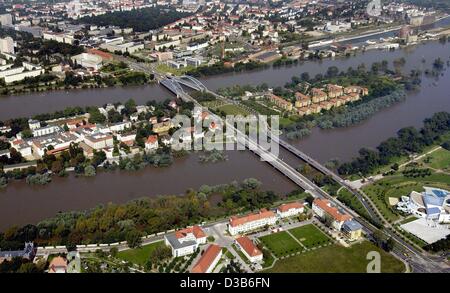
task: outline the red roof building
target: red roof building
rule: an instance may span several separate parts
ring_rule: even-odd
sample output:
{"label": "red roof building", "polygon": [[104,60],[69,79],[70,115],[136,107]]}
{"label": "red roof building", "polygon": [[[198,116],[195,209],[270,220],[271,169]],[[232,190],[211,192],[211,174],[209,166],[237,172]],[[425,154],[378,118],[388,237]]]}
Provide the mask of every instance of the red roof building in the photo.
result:
{"label": "red roof building", "polygon": [[263,253],[259,250],[249,238],[245,236],[243,236],[236,239],[237,246],[238,245],[241,249],[244,254],[251,262],[255,262],[262,261],[263,257]]}
{"label": "red roof building", "polygon": [[208,273],[212,272],[215,266],[216,266],[222,255],[222,248],[219,246],[215,244],[211,244],[205,251],[201,257],[191,271],[191,273]]}
{"label": "red roof building", "polygon": [[291,203],[283,204],[278,207],[277,210],[277,214],[282,218],[298,215],[298,214],[303,213],[304,209],[304,205],[298,202],[293,202]]}
{"label": "red roof building", "polygon": [[263,227],[267,225],[271,225],[275,224],[276,220],[276,216],[274,212],[265,209],[261,209],[258,213],[255,213],[240,217],[234,216],[230,218],[228,227],[231,235],[235,235],[239,233],[243,233]]}

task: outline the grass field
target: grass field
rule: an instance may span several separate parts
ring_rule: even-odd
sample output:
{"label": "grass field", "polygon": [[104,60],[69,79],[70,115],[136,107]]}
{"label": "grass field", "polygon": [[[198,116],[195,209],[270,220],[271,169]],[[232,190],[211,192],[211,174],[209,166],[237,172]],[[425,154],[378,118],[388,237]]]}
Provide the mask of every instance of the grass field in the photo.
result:
{"label": "grass field", "polygon": [[358,198],[351,193],[347,189],[343,188],[337,193],[337,198],[347,206],[351,208],[357,212],[360,215],[364,216],[365,218],[369,218],[368,212],[367,211],[364,207],[362,203],[358,200]]}
{"label": "grass field", "polygon": [[423,191],[423,186],[428,186],[446,189],[450,189],[450,175],[439,173],[433,173],[432,175],[424,177],[418,177],[414,178],[406,177],[400,174],[389,176],[373,184],[363,188],[364,192],[369,196],[386,219],[390,221],[394,221],[398,219],[399,215],[395,213],[394,208],[389,206],[389,197],[398,198],[402,196],[407,196],[412,190],[419,192]]}
{"label": "grass field", "polygon": [[289,230],[289,232],[297,238],[305,247],[309,249],[310,248],[328,243],[330,240],[330,238],[320,230],[312,224],[310,224],[300,227],[299,227]]}
{"label": "grass field", "polygon": [[191,70],[195,68],[196,67],[190,66],[184,67],[179,69],[173,68],[165,64],[160,64],[156,67],[156,71],[157,71],[163,74],[168,73],[170,73],[174,75],[182,75]]}
{"label": "grass field", "polygon": [[229,104],[227,105],[221,106],[216,108],[216,110],[223,111],[227,114],[225,115],[239,115],[246,116],[251,114],[246,110],[243,108],[238,106],[238,105]]}
{"label": "grass field", "polygon": [[284,231],[273,234],[267,235],[260,238],[264,245],[268,248],[278,257],[284,256],[298,251],[302,250],[302,246],[286,232]]}
{"label": "grass field", "polygon": [[422,158],[421,162],[435,169],[439,169],[447,172],[450,171],[450,151],[449,151],[445,149],[439,149],[428,155],[423,159]]}
{"label": "grass field", "polygon": [[131,249],[119,252],[117,256],[121,259],[134,263],[141,265],[144,265],[147,260],[152,252],[158,247],[164,245],[164,241],[157,241],[159,242],[152,243],[148,245],[142,246],[141,248]]}
{"label": "grass field", "polygon": [[263,272],[276,273],[294,273],[298,272],[307,273],[364,273],[369,262],[366,258],[368,252],[373,251],[379,252],[381,256],[381,271],[387,273],[399,273],[405,270],[404,264],[393,256],[383,251],[368,241],[359,244],[355,244],[348,248],[336,245],[329,246],[277,261],[273,268],[269,269]]}

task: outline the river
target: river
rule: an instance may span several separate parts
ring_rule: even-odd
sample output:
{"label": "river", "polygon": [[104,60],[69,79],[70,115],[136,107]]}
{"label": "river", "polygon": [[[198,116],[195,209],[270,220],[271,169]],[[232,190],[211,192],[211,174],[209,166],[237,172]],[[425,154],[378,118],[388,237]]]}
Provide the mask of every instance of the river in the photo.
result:
{"label": "river", "polygon": [[[195,154],[179,160],[170,167],[158,169],[150,167],[138,172],[125,172],[99,173],[95,178],[76,178],[72,175],[67,178],[55,178],[53,182],[46,186],[32,187],[23,182],[13,182],[4,191],[0,191],[0,230],[15,224],[19,225],[36,222],[44,218],[52,216],[61,211],[87,209],[101,203],[113,202],[118,203],[145,196],[154,196],[162,194],[183,194],[187,188],[197,188],[203,184],[213,185],[251,177],[257,178],[263,182],[263,188],[273,190],[281,194],[292,190],[296,187],[280,174],[249,152],[229,152],[229,161],[215,164],[200,164]],[[374,147],[383,140],[393,135],[399,128],[407,126],[420,126],[424,118],[429,117],[437,111],[450,111],[450,100],[449,91],[450,71],[448,70],[437,80],[424,78],[422,89],[417,93],[409,95],[406,101],[376,114],[362,124],[344,129],[326,130],[314,129],[312,135],[295,143],[298,147],[323,163],[332,158],[347,160],[356,155],[358,150],[364,146]],[[450,57],[450,44],[441,44],[435,41],[401,50],[393,51],[368,51],[349,58],[302,63],[294,66],[268,69],[249,72],[228,74],[206,78],[202,80],[211,90],[236,84],[259,84],[266,81],[270,86],[279,86],[290,80],[292,76],[307,72],[312,76],[318,73],[324,73],[330,65],[343,69],[364,63],[368,66],[374,62],[384,60],[392,61],[403,56],[406,60],[405,70],[430,68],[433,60],[438,56],[447,61]],[[156,84],[147,86],[69,91],[62,91],[6,97],[0,98],[0,120],[58,110],[68,106],[101,105],[108,102],[124,101],[132,97],[139,103],[144,103],[150,99],[163,100],[172,96]],[[282,157],[295,164],[293,157],[283,152]],[[421,63],[422,58],[427,60],[426,64]]]}

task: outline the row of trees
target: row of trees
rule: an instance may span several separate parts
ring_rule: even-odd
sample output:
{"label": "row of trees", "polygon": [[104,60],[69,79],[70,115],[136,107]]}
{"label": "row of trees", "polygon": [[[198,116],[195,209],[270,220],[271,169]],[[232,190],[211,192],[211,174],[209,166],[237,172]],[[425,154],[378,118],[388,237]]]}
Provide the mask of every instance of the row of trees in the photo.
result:
{"label": "row of trees", "polygon": [[366,148],[362,148],[359,152],[359,156],[351,162],[343,163],[338,169],[338,173],[345,175],[360,173],[365,175],[371,173],[379,166],[388,164],[395,157],[418,153],[422,152],[424,148],[436,142],[442,135],[450,130],[450,113],[446,112],[438,112],[431,117],[424,120],[424,126],[419,130],[413,127],[408,127],[400,129],[397,133],[397,137],[390,138],[384,141],[374,150]]}
{"label": "row of trees", "polygon": [[[56,217],[42,221],[36,225],[28,225],[21,227],[14,226],[0,233],[0,246],[3,250],[22,248],[24,241],[35,241],[38,245],[53,244],[60,244],[72,247],[76,244],[91,243],[109,243],[126,240],[130,241],[132,246],[139,246],[139,236],[145,233],[150,234],[182,227],[214,218],[261,207],[268,207],[280,198],[272,192],[261,191],[259,187],[261,183],[255,179],[248,179],[240,183],[236,182],[215,186],[204,186],[198,191],[188,190],[185,196],[166,196],[155,198],[144,198],[119,205],[113,204],[98,207],[88,211],[59,213]],[[214,206],[208,201],[211,194],[220,194],[223,198],[218,206]]]}
{"label": "row of trees", "polygon": [[190,15],[190,13],[180,12],[172,8],[150,7],[151,8],[135,9],[128,11],[118,11],[101,15],[83,17],[79,21],[79,23],[85,23],[103,26],[118,26],[122,28],[132,28],[136,31],[141,32],[145,32],[167,25]]}

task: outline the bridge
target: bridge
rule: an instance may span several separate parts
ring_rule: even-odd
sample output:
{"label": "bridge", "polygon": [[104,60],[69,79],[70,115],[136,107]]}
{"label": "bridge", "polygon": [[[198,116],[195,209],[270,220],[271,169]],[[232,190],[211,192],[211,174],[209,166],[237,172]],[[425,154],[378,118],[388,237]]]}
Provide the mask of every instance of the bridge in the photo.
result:
{"label": "bridge", "polygon": [[187,97],[188,95],[186,91],[184,90],[183,86],[189,88],[193,90],[203,92],[208,90],[205,85],[195,78],[191,76],[184,75],[179,77],[173,76],[171,77],[161,78],[159,82],[162,85],[179,98],[186,102],[192,100]]}
{"label": "bridge", "polygon": [[[355,211],[349,208],[329,194],[278,157],[264,149],[256,142],[252,140],[246,135],[242,133],[233,125],[226,123],[227,128],[233,129],[237,135],[235,138],[237,142],[243,145],[257,155],[264,159],[269,164],[293,182],[315,198],[326,198],[336,206],[350,215],[361,224],[365,233],[370,238],[374,231],[379,231],[378,228],[359,216]],[[441,262],[437,260],[435,261],[415,248],[393,232],[389,230],[381,230],[385,235],[394,239],[399,246],[394,248],[393,253],[398,257],[409,263],[417,272],[440,272],[444,270],[441,266]],[[270,136],[284,148],[314,167],[321,172],[328,175],[341,185],[348,189],[363,205],[368,212],[372,219],[376,220],[375,213],[368,204],[360,193],[336,174],[318,162],[285,141],[274,136]],[[198,102],[182,89],[181,84],[195,90],[209,92],[219,98],[226,100],[227,99],[207,89],[204,85],[199,82],[197,83],[195,78],[187,77],[173,79],[171,83],[161,80],[161,84],[169,88],[169,90],[184,100],[192,102],[197,106],[201,106]],[[208,110],[209,114],[215,119],[221,119],[221,118]]]}

